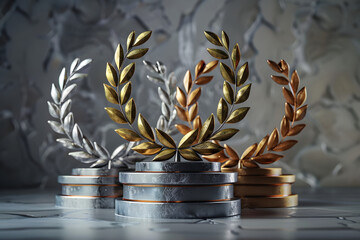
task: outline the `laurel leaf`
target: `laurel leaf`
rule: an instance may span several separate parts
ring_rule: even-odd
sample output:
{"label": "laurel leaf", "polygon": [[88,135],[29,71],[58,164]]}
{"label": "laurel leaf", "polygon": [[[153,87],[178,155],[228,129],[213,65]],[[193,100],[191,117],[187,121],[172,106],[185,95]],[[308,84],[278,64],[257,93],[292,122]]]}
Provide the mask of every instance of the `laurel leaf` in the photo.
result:
{"label": "laurel leaf", "polygon": [[133,45],[134,46],[138,46],[143,44],[151,37],[152,31],[144,31],[146,32],[142,32],[136,39]]}
{"label": "laurel leaf", "polygon": [[294,146],[298,141],[294,140],[286,140],[288,141],[280,142],[275,148],[274,146],[273,151],[279,152],[287,150]]}
{"label": "laurel leaf", "polygon": [[207,48],[207,50],[211,56],[215,57],[213,58],[222,59],[228,59],[229,57],[227,53],[222,50],[218,49],[215,49]]}
{"label": "laurel leaf", "polygon": [[122,65],[124,60],[124,52],[121,44],[118,44],[117,48],[115,52],[115,57],[114,55],[115,62],[119,71],[120,71]]}
{"label": "laurel leaf", "polygon": [[282,158],[284,156],[272,153],[268,153],[266,154],[254,157],[251,158],[251,160],[255,161],[261,164],[270,164]]}
{"label": "laurel leaf", "polygon": [[279,129],[275,128],[270,135],[268,140],[268,144],[267,147],[269,151],[271,150],[278,144],[279,140],[279,135],[278,130]]}
{"label": "laurel leaf", "polygon": [[248,160],[243,160],[242,163],[244,167],[249,168],[259,168],[259,166],[256,162]]}
{"label": "laurel leaf", "polygon": [[235,82],[235,78],[234,73],[230,67],[224,63],[220,62],[220,71],[223,78],[230,83],[234,84]]}
{"label": "laurel leaf", "polygon": [[137,134],[137,133],[132,130],[124,128],[119,128],[121,129],[116,129],[115,132],[117,133],[123,138],[128,141],[139,141],[143,140],[143,138]]}
{"label": "laurel leaf", "polygon": [[195,69],[195,78],[199,78],[197,77],[199,76],[203,73],[203,69],[204,70],[206,65],[204,61],[202,60],[200,60],[196,66]]}
{"label": "laurel leaf", "polygon": [[298,107],[304,104],[306,100],[307,96],[306,88],[304,87],[298,92],[297,96],[296,103]]}
{"label": "laurel leaf", "polygon": [[282,73],[287,77],[288,77],[289,71],[289,66],[287,62],[285,60],[281,59],[280,61],[280,65],[282,70]]}
{"label": "laurel leaf", "polygon": [[207,140],[208,138],[212,133],[214,129],[214,116],[215,115],[211,114],[204,123],[200,131],[199,138],[199,142],[202,142]]}
{"label": "laurel leaf", "polygon": [[127,103],[125,106],[125,115],[130,124],[132,124],[134,121],[136,117],[136,106],[135,102],[133,98],[131,98]]}
{"label": "laurel leaf", "polygon": [[64,102],[66,99],[70,94],[77,86],[76,84],[71,84],[71,85],[66,87],[62,92],[62,93],[61,97],[60,102]]}
{"label": "laurel leaf", "polygon": [[246,63],[242,65],[238,71],[236,79],[236,82],[237,86],[240,86],[245,83],[248,78],[249,74],[248,62],[246,62]]}
{"label": "laurel leaf", "polygon": [[120,104],[122,105],[126,103],[129,99],[131,94],[132,89],[132,85],[131,82],[129,82],[121,89],[120,96]]}
{"label": "laurel leaf", "polygon": [[215,154],[209,155],[203,155],[202,158],[210,162],[218,162],[222,163],[230,159],[229,158],[229,157],[225,155],[224,150],[221,151]]}
{"label": "laurel leaf", "polygon": [[226,102],[222,97],[219,101],[217,109],[217,117],[219,122],[222,123],[226,120],[228,113],[228,107]]}
{"label": "laurel leaf", "polygon": [[167,105],[171,105],[170,97],[169,94],[160,87],[158,87],[158,94],[162,102],[166,103]]}
{"label": "laurel leaf", "polygon": [[79,65],[77,66],[75,71],[79,71],[80,70],[86,66],[93,61],[91,60],[93,59],[86,59],[82,61],[81,61]]}
{"label": "laurel leaf", "polygon": [[199,131],[201,130],[202,126],[202,124],[200,116],[198,115],[193,121],[193,129],[199,129]]}
{"label": "laurel leaf", "polygon": [[228,51],[229,49],[229,38],[225,31],[222,31],[222,44]]}
{"label": "laurel leaf", "polygon": [[305,117],[307,110],[307,105],[305,105],[303,106],[296,111],[295,117],[295,121],[299,121],[303,119]]}
{"label": "laurel leaf", "polygon": [[198,129],[194,129],[196,130],[192,130],[189,132],[184,136],[182,138],[179,143],[178,148],[184,148],[188,147],[192,144],[193,144],[197,137],[198,133]]}
{"label": "laurel leaf", "polygon": [[188,70],[185,75],[183,80],[183,84],[186,92],[188,95],[190,91],[192,86],[192,79],[191,72]]}
{"label": "laurel leaf", "polygon": [[288,119],[284,116],[281,122],[280,126],[280,130],[282,137],[288,136],[287,135],[290,129],[290,123]]}
{"label": "laurel leaf", "polygon": [[143,155],[152,155],[157,153],[161,151],[162,148],[163,147],[153,142],[144,142],[132,148],[132,150],[133,150]]}
{"label": "laurel leaf", "polygon": [[234,98],[234,94],[233,89],[229,83],[225,81],[224,80],[223,89],[223,94],[225,99],[229,104],[233,104]]}
{"label": "laurel leaf", "polygon": [[209,31],[204,31],[205,36],[209,42],[213,44],[218,46],[222,46],[222,42],[221,44],[219,37],[214,33]]}
{"label": "laurel leaf", "polygon": [[178,102],[182,107],[186,107],[186,97],[184,92],[178,87],[176,89],[176,98]]}
{"label": "laurel leaf", "polygon": [[200,77],[195,80],[195,84],[200,85],[204,85],[210,82],[213,78],[213,76],[202,76],[204,77]]}
{"label": "laurel leaf", "polygon": [[63,128],[59,122],[53,121],[48,121],[49,124],[53,131],[55,131],[57,133],[61,134],[65,134],[65,132]]}
{"label": "laurel leaf", "polygon": [[75,58],[72,62],[70,68],[70,73],[71,75],[79,64],[80,63],[80,59],[79,58]]}
{"label": "laurel leaf", "polygon": [[240,89],[237,93],[235,101],[235,104],[237,104],[245,102],[249,97],[251,89],[251,85],[253,84],[249,84],[245,86]]}
{"label": "laurel leaf", "polygon": [[120,77],[120,84],[123,84],[130,80],[133,75],[135,71],[135,63],[131,63],[125,67],[121,72]]}
{"label": "laurel leaf", "polygon": [[211,137],[209,138],[212,140],[225,141],[233,137],[239,130],[234,128],[227,128],[229,129],[225,129],[221,130],[215,134]]}
{"label": "laurel leaf", "polygon": [[234,167],[238,165],[239,160],[234,160],[230,159],[224,163],[221,167],[222,168],[230,168]]}
{"label": "laurel leaf", "polygon": [[127,42],[127,50],[129,51],[130,48],[132,48],[135,40],[135,31],[133,31],[128,35]]}
{"label": "laurel leaf", "polygon": [[157,129],[155,129],[158,140],[165,146],[171,148],[176,148],[176,145],[174,141],[168,134],[161,130]]}
{"label": "laurel leaf", "polygon": [[281,85],[286,85],[290,82],[287,80],[288,79],[282,76],[277,76],[271,75],[272,80],[277,83]]}
{"label": "laurel leaf", "polygon": [[110,103],[116,104],[120,103],[118,101],[118,96],[115,90],[110,86],[106,84],[103,84],[106,98]]}
{"label": "laurel leaf", "polygon": [[238,109],[237,109],[231,113],[227,121],[227,123],[236,123],[240,121],[245,117],[248,112],[250,108],[248,107],[243,107]]}
{"label": "laurel leaf", "polygon": [[257,144],[256,143],[250,146],[245,150],[241,156],[240,160],[241,158],[241,160],[245,159],[249,159],[255,152],[257,148]]}
{"label": "laurel leaf", "polygon": [[48,101],[47,103],[48,105],[48,109],[51,116],[55,118],[59,118],[60,116],[60,111],[59,107],[55,104]]}
{"label": "laurel leaf", "polygon": [[196,161],[200,161],[202,160],[198,154],[193,150],[188,148],[189,149],[180,149],[179,152],[182,157],[187,160]]}
{"label": "laurel leaf", "polygon": [[223,150],[223,147],[222,147],[217,144],[207,141],[202,143],[201,143],[191,148],[194,150],[194,151],[200,154],[205,155],[209,155],[217,153],[222,150]]}
{"label": "laurel leaf", "polygon": [[266,135],[259,143],[257,146],[257,148],[253,155],[256,156],[257,156],[261,155],[264,151],[267,145],[269,137],[269,135]]}
{"label": "laurel leaf", "polygon": [[184,135],[191,131],[191,127],[190,129],[188,126],[181,124],[175,124],[175,126],[180,133]]}
{"label": "laurel leaf", "polygon": [[282,73],[282,71],[279,65],[275,62],[271,60],[267,60],[268,65],[275,71],[279,73]]}
{"label": "laurel leaf", "polygon": [[67,79],[66,68],[64,67],[61,72],[59,76],[59,84],[60,90],[63,90],[64,86],[65,87]]}
{"label": "laurel leaf", "polygon": [[284,97],[286,100],[290,105],[294,105],[294,97],[290,90],[284,87],[283,86],[282,90]]}
{"label": "laurel leaf", "polygon": [[142,57],[147,53],[149,49],[147,48],[143,48],[139,49],[136,49],[132,50],[129,54],[128,52],[127,58],[130,59],[137,59]]}
{"label": "laurel leaf", "polygon": [[184,109],[181,107],[177,105],[175,105],[175,106],[177,113],[178,117],[182,120],[184,121],[188,121],[188,112]]}
{"label": "laurel leaf", "polygon": [[189,110],[189,117],[188,115],[189,121],[193,121],[197,115],[198,113],[198,103],[195,103]]}
{"label": "laurel leaf", "polygon": [[108,81],[113,87],[117,87],[118,83],[118,78],[117,73],[114,67],[108,62],[107,61],[106,72],[106,77]]}
{"label": "laurel leaf", "polygon": [[163,149],[161,152],[156,155],[153,159],[153,161],[163,161],[167,160],[171,158],[175,155],[176,151],[175,149]]}
{"label": "laurel leaf", "polygon": [[232,62],[234,69],[236,69],[239,63],[241,55],[240,56],[240,51],[239,46],[240,45],[236,44],[233,49],[232,52],[231,56]]}
{"label": "laurel leaf", "polygon": [[127,123],[125,116],[117,109],[109,107],[105,107],[105,109],[107,112],[110,118],[115,122],[121,124]]}
{"label": "laurel leaf", "polygon": [[207,64],[206,65],[203,71],[203,73],[208,73],[215,69],[217,66],[219,61],[217,60],[213,60],[215,61],[212,61]]}
{"label": "laurel leaf", "polygon": [[190,106],[196,102],[197,102],[201,95],[201,89],[200,87],[196,89],[190,93],[188,97],[187,106]]}
{"label": "laurel leaf", "polygon": [[138,117],[138,128],[140,132],[140,134],[149,140],[154,142],[155,141],[153,131],[151,127],[147,121],[142,115],[141,112]]}
{"label": "laurel leaf", "polygon": [[289,136],[293,136],[299,134],[303,129],[306,125],[304,124],[300,124],[296,125],[290,129],[287,135]]}
{"label": "laurel leaf", "polygon": [[292,121],[293,117],[293,108],[290,104],[286,102],[285,105],[285,115],[288,120]]}
{"label": "laurel leaf", "polygon": [[229,156],[231,160],[235,160],[236,161],[240,160],[240,159],[237,153],[233,148],[226,144],[224,144],[225,150],[226,152]]}
{"label": "laurel leaf", "polygon": [[294,71],[293,72],[291,78],[290,84],[294,93],[296,93],[297,92],[300,80],[298,74],[296,70]]}

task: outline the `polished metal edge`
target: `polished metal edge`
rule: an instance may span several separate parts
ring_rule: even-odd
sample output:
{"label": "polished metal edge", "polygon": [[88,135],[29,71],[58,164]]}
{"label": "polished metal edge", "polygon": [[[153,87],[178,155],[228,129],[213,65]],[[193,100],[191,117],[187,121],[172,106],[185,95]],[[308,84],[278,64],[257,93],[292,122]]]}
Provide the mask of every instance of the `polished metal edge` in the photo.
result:
{"label": "polished metal edge", "polygon": [[96,197],[74,196],[70,196],[56,195],[56,199],[55,203],[56,207],[64,208],[83,209],[96,209],[100,208],[109,209],[113,209],[115,205],[115,199],[117,198]]}
{"label": "polished metal edge", "polygon": [[136,171],[139,172],[194,172],[217,172],[221,171],[221,164],[217,162],[191,162],[193,163],[187,162],[137,162],[136,165]]}
{"label": "polished metal edge", "polygon": [[187,219],[210,218],[226,217],[239,215],[241,211],[241,203],[240,199],[235,199],[226,201],[216,202],[202,202],[180,203],[157,203],[126,201],[119,199],[115,200],[115,213],[116,215],[132,217],[145,218],[155,218],[159,219],[163,218],[180,219]]}
{"label": "polished metal edge", "polygon": [[222,184],[233,183],[237,182],[237,173],[215,173],[211,172],[205,173],[147,173],[133,172],[131,173],[119,173],[119,182],[126,184],[145,184],[149,185],[153,184],[176,185],[207,185]]}
{"label": "polished metal edge", "polygon": [[152,187],[140,186],[124,185],[123,187],[124,191],[123,198],[131,200],[148,201],[211,201],[227,199],[231,199],[234,195],[232,183],[227,185],[209,186],[188,186],[180,187],[176,186],[174,187],[168,186],[164,187],[160,186],[150,186]]}
{"label": "polished metal edge", "polygon": [[118,178],[116,177],[111,177],[91,176],[81,176],[65,175],[61,175],[63,176],[58,176],[58,182],[61,184],[119,184]]}
{"label": "polished metal edge", "polygon": [[92,186],[84,185],[62,185],[62,195],[66,195],[87,196],[118,196],[118,197],[122,196],[122,188],[119,184],[119,186],[105,186],[107,185],[99,186],[95,186],[97,185]]}
{"label": "polished metal edge", "polygon": [[98,168],[76,168],[72,169],[72,175],[76,175],[95,176],[108,176],[106,175],[117,176],[119,172],[120,171],[127,171],[127,169],[116,169]]}

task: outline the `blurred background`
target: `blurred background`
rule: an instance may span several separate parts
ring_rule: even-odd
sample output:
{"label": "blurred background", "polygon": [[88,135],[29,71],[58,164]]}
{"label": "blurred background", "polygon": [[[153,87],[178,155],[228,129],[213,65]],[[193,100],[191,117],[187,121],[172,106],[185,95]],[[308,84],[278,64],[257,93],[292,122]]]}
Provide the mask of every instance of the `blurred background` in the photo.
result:
{"label": "blurred background", "polygon": [[[280,87],[269,78],[272,73],[265,60],[271,59],[277,62],[283,57],[293,69],[297,69],[301,78],[301,85],[307,86],[309,110],[304,122],[308,125],[296,139],[300,142],[286,154],[285,158],[272,165],[283,167],[285,172],[296,174],[298,187],[360,186],[360,94],[360,1],[290,1],[188,0],[134,0],[114,1],[106,0],[21,1],[1,0],[0,5],[0,188],[49,187],[57,185],[56,180],[59,174],[69,174],[73,167],[85,166],[67,155],[68,151],[55,141],[60,135],[53,132],[47,122],[51,119],[46,102],[50,100],[51,83],[56,83],[62,67],[69,67],[74,58],[93,58],[88,70],[89,76],[79,81],[73,100],[72,110],[75,118],[87,136],[112,150],[124,141],[113,131],[117,127],[108,117],[103,108],[109,106],[104,97],[102,84],[106,81],[105,74],[106,61],[112,62],[113,54],[118,43],[125,43],[128,34],[134,29],[138,35],[141,31],[152,30],[153,34],[147,45],[151,47],[145,59],[153,62],[160,60],[176,75],[180,86],[186,69],[193,69],[199,60],[212,61],[205,48],[210,47],[203,34],[204,29],[220,34],[223,29],[229,34],[231,46],[238,41],[242,55],[241,64],[248,60],[250,68],[250,80],[253,84],[250,99],[243,105],[252,107],[246,118],[238,125],[240,132],[228,143],[240,152],[279,126],[284,110],[284,101]],[[137,89],[133,92],[139,110],[154,126],[160,112],[157,87],[146,79],[147,71],[139,61],[133,81]],[[222,80],[217,68],[214,79],[205,89],[199,102],[202,118],[216,111],[216,104],[221,96]]]}

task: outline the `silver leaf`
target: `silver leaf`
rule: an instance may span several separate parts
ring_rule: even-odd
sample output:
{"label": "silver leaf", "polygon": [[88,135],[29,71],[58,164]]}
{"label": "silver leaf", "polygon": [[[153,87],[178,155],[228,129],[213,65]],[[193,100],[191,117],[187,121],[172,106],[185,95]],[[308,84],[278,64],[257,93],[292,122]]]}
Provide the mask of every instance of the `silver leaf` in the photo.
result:
{"label": "silver leaf", "polygon": [[139,142],[129,142],[128,141],[126,150],[125,154],[130,154],[128,153],[133,152],[132,148],[137,145],[141,143]]}
{"label": "silver leaf", "polygon": [[160,73],[165,74],[166,72],[166,67],[162,62],[158,61],[157,60],[156,65]]}
{"label": "silver leaf", "polygon": [[160,87],[158,87],[158,93],[160,98],[162,102],[164,102],[169,105],[171,105],[169,95]]}
{"label": "silver leaf", "polygon": [[78,66],[75,71],[78,71],[83,68],[87,65],[92,62],[92,59],[86,59],[82,61]]}
{"label": "silver leaf", "polygon": [[73,73],[75,69],[78,65],[80,61],[80,59],[79,58],[75,58],[71,64],[70,69],[70,74],[72,74]]}
{"label": "silver leaf", "polygon": [[151,76],[147,75],[148,80],[149,80],[154,83],[157,84],[164,84],[165,82],[162,78],[158,77]]}
{"label": "silver leaf", "polygon": [[157,69],[155,65],[148,61],[145,61],[144,59],[143,63],[148,70],[154,73],[157,73]]}
{"label": "silver leaf", "polygon": [[169,85],[171,92],[175,91],[177,82],[177,80],[174,72],[171,72],[168,77]]}
{"label": "silver leaf", "polygon": [[78,151],[76,152],[70,152],[69,155],[75,158],[75,159],[85,163],[88,163],[93,162],[98,160],[94,157],[94,156],[87,153],[83,151]]}
{"label": "silver leaf", "polygon": [[175,108],[172,113],[170,118],[171,120],[175,119],[176,115],[177,117],[177,112]]}
{"label": "silver leaf", "polygon": [[111,162],[111,166],[114,168],[125,168],[127,167],[125,163],[123,161],[119,160],[114,160],[112,161]]}
{"label": "silver leaf", "polygon": [[61,102],[62,102],[66,99],[73,89],[78,85],[75,84],[73,84],[67,87],[63,90],[61,98]]}
{"label": "silver leaf", "polygon": [[57,133],[61,134],[65,134],[64,130],[60,123],[55,121],[48,121],[48,122],[53,130],[54,131]]}
{"label": "silver leaf", "polygon": [[110,158],[113,159],[121,154],[125,152],[127,146],[125,145],[127,144],[123,144],[119,146],[113,151],[113,152]]}
{"label": "silver leaf", "polygon": [[74,120],[73,113],[70,112],[64,119],[64,128],[67,134],[70,135],[71,135],[74,124]]}
{"label": "silver leaf", "polygon": [[64,138],[60,138],[55,140],[60,143],[65,147],[69,149],[75,149],[76,147],[76,146],[70,139]]}
{"label": "silver leaf", "polygon": [[81,130],[77,123],[76,123],[73,128],[72,133],[72,137],[74,141],[77,145],[82,146],[82,143],[83,135]]}
{"label": "silver leaf", "polygon": [[160,119],[158,119],[156,128],[162,130],[164,130],[165,125],[164,122],[164,118],[160,118],[162,117],[164,116],[162,116],[160,117],[158,118]]}
{"label": "silver leaf", "polygon": [[66,72],[66,68],[64,67],[61,72],[59,76],[59,86],[62,91],[64,87],[65,87],[67,78]]}
{"label": "silver leaf", "polygon": [[52,103],[48,101],[47,103],[48,105],[48,109],[51,116],[55,118],[59,118],[60,114],[59,107],[53,103]]}
{"label": "silver leaf", "polygon": [[106,166],[108,164],[108,160],[101,159],[99,160],[98,160],[93,164],[89,167],[93,168],[100,168]]}
{"label": "silver leaf", "polygon": [[70,78],[70,80],[73,80],[79,78],[87,77],[88,74],[82,73],[77,73],[73,74]]}
{"label": "silver leaf", "polygon": [[60,116],[62,120],[70,111],[71,107],[71,102],[72,102],[70,98],[69,100],[68,100],[64,103],[62,105],[60,111]]}
{"label": "silver leaf", "polygon": [[52,84],[51,91],[51,96],[54,102],[58,104],[60,103],[60,93],[59,91],[54,84]]}
{"label": "silver leaf", "polygon": [[95,150],[93,145],[89,139],[85,136],[83,136],[83,146],[85,150],[89,153],[94,153],[94,149]]}
{"label": "silver leaf", "polygon": [[102,159],[103,158],[108,159],[109,157],[109,153],[105,148],[100,145],[99,145],[95,142],[94,141],[94,146],[96,151]]}
{"label": "silver leaf", "polygon": [[170,116],[170,110],[168,106],[163,102],[162,102],[161,106],[161,110],[164,117],[168,120],[169,120]]}

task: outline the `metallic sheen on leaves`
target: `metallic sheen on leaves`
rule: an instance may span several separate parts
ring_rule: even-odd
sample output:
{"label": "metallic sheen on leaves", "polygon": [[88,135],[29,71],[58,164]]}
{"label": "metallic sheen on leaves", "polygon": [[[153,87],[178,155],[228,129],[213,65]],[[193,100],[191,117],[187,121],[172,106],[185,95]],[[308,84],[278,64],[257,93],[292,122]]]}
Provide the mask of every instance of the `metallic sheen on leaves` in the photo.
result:
{"label": "metallic sheen on leaves", "polygon": [[226,102],[222,97],[219,101],[217,108],[217,117],[219,122],[222,123],[226,120],[228,113],[228,107]]}
{"label": "metallic sheen on leaves", "polygon": [[192,147],[193,150],[198,153],[204,155],[209,155],[217,153],[222,150],[223,150],[223,147],[222,147],[217,144],[207,141],[202,143],[201,143]]}
{"label": "metallic sheen on leaves", "polygon": [[199,136],[199,142],[202,142],[207,140],[208,138],[212,133],[214,129],[214,116],[215,115],[211,114],[204,123],[201,129]]}
{"label": "metallic sheen on leaves", "polygon": [[233,137],[239,130],[234,128],[227,128],[229,129],[225,129],[221,130],[215,134],[209,139],[214,140],[224,141],[229,139]]}
{"label": "metallic sheen on leaves", "polygon": [[125,113],[126,117],[130,124],[132,124],[134,121],[136,117],[136,106],[135,102],[133,98],[131,98],[127,103],[125,106]]}
{"label": "metallic sheen on leaves", "polygon": [[105,109],[107,112],[110,118],[115,122],[121,124],[127,123],[127,122],[124,115],[117,109],[109,107],[106,107]]}
{"label": "metallic sheen on leaves", "polygon": [[115,57],[114,55],[115,62],[119,71],[120,71],[122,65],[124,60],[124,52],[121,44],[118,44],[117,48],[115,52]]}
{"label": "metallic sheen on leaves", "polygon": [[108,81],[113,87],[117,87],[118,83],[119,82],[117,73],[114,67],[108,62],[106,68],[106,77]]}
{"label": "metallic sheen on leaves", "polygon": [[143,48],[139,49],[136,49],[132,50],[129,54],[128,52],[127,58],[130,59],[137,59],[142,57],[147,53],[149,49],[147,48]]}
{"label": "metallic sheen on leaves", "polygon": [[222,46],[222,43],[220,41],[219,36],[218,38],[217,34],[214,33],[209,31],[204,31],[205,36],[209,42],[213,44],[218,46]]}
{"label": "metallic sheen on leaves", "polygon": [[231,113],[227,121],[227,123],[236,123],[242,120],[246,115],[250,108],[246,107],[241,108],[237,109]]}
{"label": "metallic sheen on leaves", "polygon": [[161,151],[162,148],[163,147],[153,142],[144,142],[132,148],[132,150],[133,150],[141,154],[146,155],[152,155],[157,153]]}
{"label": "metallic sheen on leaves", "polygon": [[225,99],[229,104],[233,104],[234,98],[234,93],[233,89],[229,83],[225,81],[224,80],[223,89],[223,94]]}
{"label": "metallic sheen on leaves", "polygon": [[182,157],[188,160],[195,161],[202,161],[202,160],[198,154],[193,150],[189,148],[187,149],[179,149],[179,152]]}
{"label": "metallic sheen on leaves", "polygon": [[143,44],[151,37],[152,31],[144,31],[146,32],[142,32],[136,39],[133,45],[134,46],[138,46]]}
{"label": "metallic sheen on leaves", "polygon": [[123,84],[130,80],[133,75],[135,71],[135,63],[131,63],[125,67],[122,71],[120,75],[120,84]]}
{"label": "metallic sheen on leaves", "polygon": [[121,89],[120,96],[120,104],[123,105],[129,100],[131,94],[132,88],[131,82],[129,82]]}
{"label": "metallic sheen on leaves", "polygon": [[248,78],[249,75],[248,62],[247,62],[241,66],[237,73],[236,83],[238,87],[239,86],[240,86],[245,83],[245,82]]}
{"label": "metallic sheen on leaves", "polygon": [[143,140],[143,138],[137,134],[137,133],[132,130],[124,128],[122,128],[114,130],[123,138],[128,141],[139,141]]}
{"label": "metallic sheen on leaves", "polygon": [[163,161],[167,160],[171,158],[175,155],[176,151],[175,149],[164,149],[153,158],[153,161]]}
{"label": "metallic sheen on leaves", "polygon": [[149,140],[153,142],[155,141],[153,131],[151,127],[147,121],[142,115],[143,114],[139,114],[138,119],[138,128],[140,132],[140,134]]}
{"label": "metallic sheen on leaves", "polygon": [[251,85],[253,84],[249,84],[245,86],[240,89],[237,93],[235,101],[236,104],[242,103],[246,101],[249,97],[251,89]]}
{"label": "metallic sheen on leaves", "polygon": [[178,148],[185,148],[191,146],[195,141],[197,137],[198,133],[198,129],[194,129],[196,130],[192,130],[184,136],[182,138],[179,143]]}
{"label": "metallic sheen on leaves", "polygon": [[207,48],[207,50],[211,56],[215,57],[213,58],[221,59],[225,59],[229,58],[228,54],[222,50],[218,49],[215,49]]}
{"label": "metallic sheen on leaves", "polygon": [[223,78],[230,83],[234,84],[235,82],[235,78],[234,73],[230,67],[224,63],[220,62],[220,71]]}
{"label": "metallic sheen on leaves", "polygon": [[161,143],[165,146],[171,148],[176,148],[176,144],[175,142],[168,134],[161,130],[157,129],[155,129],[157,137],[160,142]]}
{"label": "metallic sheen on leaves", "polygon": [[110,103],[116,104],[120,103],[118,101],[118,96],[115,90],[110,86],[106,84],[103,84],[106,98]]}

